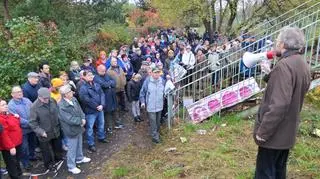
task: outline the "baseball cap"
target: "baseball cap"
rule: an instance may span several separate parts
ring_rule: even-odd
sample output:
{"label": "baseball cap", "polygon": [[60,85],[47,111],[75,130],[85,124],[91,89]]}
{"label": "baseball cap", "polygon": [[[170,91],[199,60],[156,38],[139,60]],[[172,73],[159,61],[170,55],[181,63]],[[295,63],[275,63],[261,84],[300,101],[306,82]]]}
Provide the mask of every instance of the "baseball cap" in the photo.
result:
{"label": "baseball cap", "polygon": [[152,67],[152,72],[156,73],[154,72],[160,72],[161,71],[156,65],[153,69]]}
{"label": "baseball cap", "polygon": [[35,72],[29,72],[27,75],[28,79],[30,77],[39,77],[39,74]]}

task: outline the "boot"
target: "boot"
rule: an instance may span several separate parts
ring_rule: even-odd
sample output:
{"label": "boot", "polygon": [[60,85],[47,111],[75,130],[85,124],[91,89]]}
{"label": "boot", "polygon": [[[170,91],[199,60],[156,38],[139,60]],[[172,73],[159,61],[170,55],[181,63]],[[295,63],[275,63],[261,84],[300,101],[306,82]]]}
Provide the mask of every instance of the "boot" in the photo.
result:
{"label": "boot", "polygon": [[134,117],[134,122],[140,122],[140,121],[138,117]]}
{"label": "boot", "polygon": [[144,121],[140,116],[139,116],[136,117],[141,121],[139,122]]}

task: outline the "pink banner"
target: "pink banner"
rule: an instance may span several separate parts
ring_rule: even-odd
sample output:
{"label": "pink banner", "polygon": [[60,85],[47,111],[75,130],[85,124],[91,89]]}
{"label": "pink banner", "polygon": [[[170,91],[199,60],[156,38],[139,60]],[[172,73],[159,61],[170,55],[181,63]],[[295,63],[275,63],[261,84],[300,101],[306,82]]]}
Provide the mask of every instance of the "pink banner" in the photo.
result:
{"label": "pink banner", "polygon": [[239,103],[243,101],[260,92],[260,89],[255,79],[253,77],[246,80],[240,82],[234,85],[220,91],[204,98],[186,107],[193,123],[198,123],[211,116],[217,112],[224,108],[230,107]]}

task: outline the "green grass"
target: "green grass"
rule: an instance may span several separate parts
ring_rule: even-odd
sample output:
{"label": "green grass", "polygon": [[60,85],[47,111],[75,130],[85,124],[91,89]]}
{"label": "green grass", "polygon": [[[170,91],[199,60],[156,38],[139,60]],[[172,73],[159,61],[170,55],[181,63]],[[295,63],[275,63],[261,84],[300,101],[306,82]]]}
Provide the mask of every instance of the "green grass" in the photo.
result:
{"label": "green grass", "polygon": [[119,167],[113,170],[113,176],[116,177],[123,177],[127,175],[128,175],[129,171],[129,169],[125,167]]}
{"label": "green grass", "polygon": [[[253,120],[240,120],[234,112],[220,118],[214,116],[200,124],[182,123],[169,132],[165,130],[162,134],[163,143],[150,149],[143,149],[132,146],[119,152],[112,157],[105,166],[105,175],[109,176],[129,178],[178,178],[182,177],[191,178],[231,178],[242,179],[253,178],[257,151],[257,147],[252,138]],[[310,135],[311,131],[318,123],[320,119],[319,110],[310,105],[305,105],[301,114],[302,119],[296,145],[291,151],[288,160],[288,178],[320,178],[320,140]],[[178,151],[172,152],[165,152],[165,150],[172,147],[176,147]],[[199,135],[196,131],[202,129],[208,132],[204,135]],[[181,143],[180,137],[187,137],[187,143]]]}
{"label": "green grass", "polygon": [[173,167],[175,168],[170,168],[166,170],[163,172],[163,176],[168,177],[174,177],[179,175],[183,173],[183,168],[179,167]]}

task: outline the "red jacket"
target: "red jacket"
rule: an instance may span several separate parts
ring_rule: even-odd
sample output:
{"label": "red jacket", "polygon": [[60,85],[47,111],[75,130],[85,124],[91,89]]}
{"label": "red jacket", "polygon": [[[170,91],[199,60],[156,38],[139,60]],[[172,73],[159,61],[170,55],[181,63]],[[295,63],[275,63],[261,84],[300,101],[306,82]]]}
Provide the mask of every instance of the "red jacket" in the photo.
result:
{"label": "red jacket", "polygon": [[20,126],[20,122],[19,118],[14,117],[12,114],[4,115],[6,114],[0,114],[0,123],[3,127],[3,131],[1,132],[0,133],[0,151],[3,150],[9,150],[13,148],[14,148],[22,143],[22,130]]}
{"label": "red jacket", "polygon": [[104,66],[106,62],[102,62],[104,61],[100,58],[98,58],[98,59],[95,64],[96,64],[96,69],[99,65],[103,64]]}

